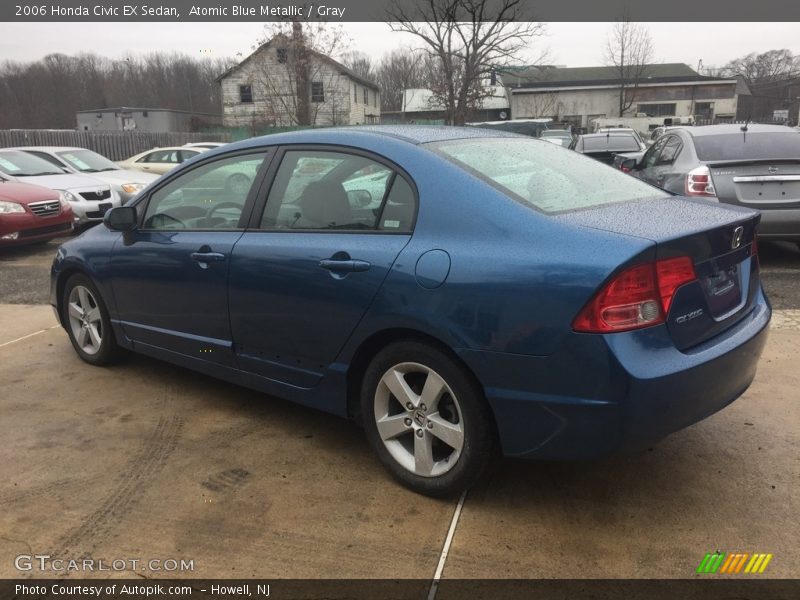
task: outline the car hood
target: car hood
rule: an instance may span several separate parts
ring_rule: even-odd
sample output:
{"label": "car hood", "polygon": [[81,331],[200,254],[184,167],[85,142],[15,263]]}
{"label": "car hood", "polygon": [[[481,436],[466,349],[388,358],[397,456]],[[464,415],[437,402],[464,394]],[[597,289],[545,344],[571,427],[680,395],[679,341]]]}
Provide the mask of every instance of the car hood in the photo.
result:
{"label": "car hood", "polygon": [[53,190],[41,186],[11,181],[0,181],[0,201],[10,201],[25,205],[29,203],[34,202],[58,199],[58,193]]}
{"label": "car hood", "polygon": [[74,174],[57,174],[55,175],[47,175],[24,177],[18,179],[18,181],[42,186],[57,190],[74,189],[107,189],[109,186],[103,182],[89,176]]}

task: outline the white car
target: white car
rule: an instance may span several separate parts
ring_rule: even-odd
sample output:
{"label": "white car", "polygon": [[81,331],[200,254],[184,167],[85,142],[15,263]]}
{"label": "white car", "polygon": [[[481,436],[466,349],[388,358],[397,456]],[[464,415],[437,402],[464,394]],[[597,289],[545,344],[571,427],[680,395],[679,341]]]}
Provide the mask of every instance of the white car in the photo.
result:
{"label": "white car", "polygon": [[200,154],[208,150],[207,148],[193,147],[166,147],[164,148],[157,148],[146,151],[119,162],[117,164],[124,169],[128,169],[137,170],[160,175],[169,171],[183,162]]}
{"label": "white car", "polygon": [[157,174],[124,169],[103,156],[88,149],[73,147],[52,147],[38,146],[15,148],[48,161],[60,168],[65,168],[71,172],[87,175],[109,185],[114,190],[120,198],[121,202],[125,203],[150,183],[159,178]]}
{"label": "white car", "polygon": [[102,220],[107,210],[122,205],[118,195],[109,185],[87,176],[66,172],[66,168],[59,168],[50,162],[22,151],[3,149],[0,152],[0,178],[39,185],[60,192],[61,198],[69,202],[74,214],[74,222],[79,225]]}

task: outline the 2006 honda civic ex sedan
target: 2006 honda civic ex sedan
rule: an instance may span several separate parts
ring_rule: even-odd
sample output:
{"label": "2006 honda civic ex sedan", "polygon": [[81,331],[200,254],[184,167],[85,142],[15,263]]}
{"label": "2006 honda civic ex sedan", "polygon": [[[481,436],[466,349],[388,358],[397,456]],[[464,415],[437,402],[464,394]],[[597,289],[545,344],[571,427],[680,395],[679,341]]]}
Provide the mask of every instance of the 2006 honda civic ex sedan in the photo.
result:
{"label": "2006 honda civic ex sedan", "polygon": [[[508,456],[560,459],[592,458],[650,442],[711,415],[737,398],[752,383],[772,312],[761,286],[756,246],[757,211],[674,196],[562,147],[514,134],[452,127],[365,126],[278,134],[224,146],[192,159],[107,215],[105,223],[60,246],[52,268],[52,303],[80,358],[96,366],[110,363],[125,348],[360,422],[381,461],[400,482],[426,495],[450,495],[475,482],[499,447]],[[249,174],[247,186],[225,186],[232,173]]]}

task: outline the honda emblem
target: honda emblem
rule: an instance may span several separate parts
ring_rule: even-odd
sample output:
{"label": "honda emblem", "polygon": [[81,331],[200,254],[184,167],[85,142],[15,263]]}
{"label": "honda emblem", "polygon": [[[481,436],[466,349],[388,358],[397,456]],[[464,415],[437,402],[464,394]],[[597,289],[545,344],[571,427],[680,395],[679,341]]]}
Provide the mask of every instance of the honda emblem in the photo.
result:
{"label": "honda emblem", "polygon": [[731,248],[736,249],[740,247],[742,241],[744,230],[743,226],[739,226],[734,229],[731,244]]}

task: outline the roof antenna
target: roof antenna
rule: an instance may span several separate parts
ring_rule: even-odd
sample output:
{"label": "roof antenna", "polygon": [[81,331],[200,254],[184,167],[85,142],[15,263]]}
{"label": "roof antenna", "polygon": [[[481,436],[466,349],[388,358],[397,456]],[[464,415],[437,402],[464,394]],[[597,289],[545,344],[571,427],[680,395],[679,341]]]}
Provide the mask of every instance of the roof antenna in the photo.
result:
{"label": "roof antenna", "polygon": [[741,131],[745,133],[748,131],[748,126],[751,121],[751,116],[748,116],[748,117],[745,124],[741,127],[740,128]]}

